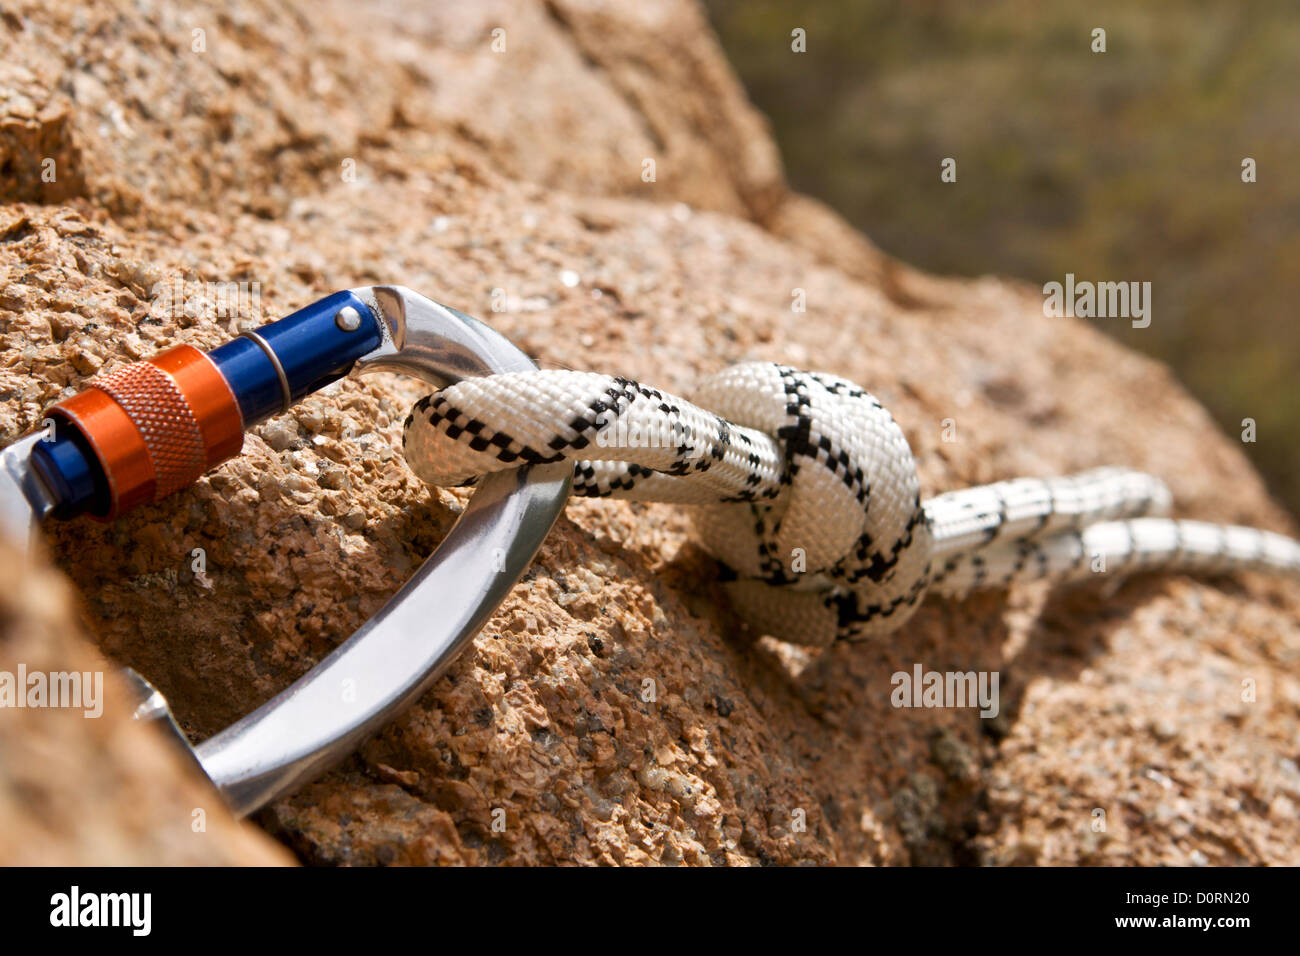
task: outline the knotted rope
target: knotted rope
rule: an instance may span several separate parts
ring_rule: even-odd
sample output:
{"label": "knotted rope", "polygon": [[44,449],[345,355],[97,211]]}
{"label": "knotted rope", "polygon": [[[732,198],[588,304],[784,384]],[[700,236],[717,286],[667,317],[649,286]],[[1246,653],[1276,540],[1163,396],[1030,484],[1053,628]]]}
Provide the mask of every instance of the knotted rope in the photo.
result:
{"label": "knotted rope", "polygon": [[704,380],[691,402],[626,379],[574,371],[536,371],[467,379],[420,400],[405,423],[406,460],[417,475],[434,486],[464,485],[491,471],[573,459],[575,495],[696,504],[696,524],[704,547],[736,575],[728,584],[737,610],[755,629],[782,639],[816,645],[874,638],[900,628],[929,591],[958,598],[977,588],[999,588],[1032,578],[1064,580],[1154,568],[1212,571],[1255,569],[1300,576],[1300,542],[1265,531],[1159,518],[1171,506],[1168,488],[1153,476],[1113,467],[1062,478],[1018,479],[944,494],[923,503],[912,453],[899,426],[875,397],[844,379],[761,362],[735,366]]}

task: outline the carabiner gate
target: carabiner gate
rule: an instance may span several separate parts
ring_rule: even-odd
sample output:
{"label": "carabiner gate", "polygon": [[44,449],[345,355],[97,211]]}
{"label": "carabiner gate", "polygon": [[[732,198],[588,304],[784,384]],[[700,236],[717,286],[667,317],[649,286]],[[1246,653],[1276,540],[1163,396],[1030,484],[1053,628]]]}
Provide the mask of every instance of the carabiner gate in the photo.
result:
{"label": "carabiner gate", "polygon": [[[537,368],[518,348],[485,324],[401,286],[368,286],[335,294],[207,353],[184,345],[117,370],[49,411],[54,431],[28,435],[0,453],[0,523],[29,543],[41,520],[87,512],[106,519],[186,486],[211,467],[239,452],[243,431],[352,371],[394,370],[440,388],[465,378]],[[380,611],[302,678],[242,719],[192,749],[159,694],[134,671],[128,674],[142,699],[136,716],[155,720],[188,748],[235,815],[246,815],[310,780],[337,762],[426,692],[485,623],[527,568],[568,499],[573,466],[559,462],[486,476],[448,536]]]}

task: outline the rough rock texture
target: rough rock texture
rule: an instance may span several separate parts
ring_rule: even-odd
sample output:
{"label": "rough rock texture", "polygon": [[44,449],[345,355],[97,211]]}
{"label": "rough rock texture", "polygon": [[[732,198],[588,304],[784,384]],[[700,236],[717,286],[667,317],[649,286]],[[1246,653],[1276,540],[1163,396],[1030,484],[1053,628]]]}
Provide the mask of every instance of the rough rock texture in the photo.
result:
{"label": "rough rock texture", "polygon": [[254,829],[233,823],[214,791],[189,770],[179,748],[131,717],[133,702],[111,665],[81,638],[73,610],[75,597],[59,574],[49,569],[24,567],[8,542],[0,542],[0,554],[6,573],[0,576],[0,673],[15,677],[21,664],[28,673],[77,675],[79,708],[7,707],[0,718],[0,861],[7,865],[285,864],[292,856]]}
{"label": "rough rock texture", "polygon": [[[1149,469],[1169,479],[1184,514],[1289,529],[1241,455],[1165,372],[1076,321],[1044,319],[1038,298],[1014,283],[931,279],[888,261],[820,204],[786,193],[775,151],[691,3],[497,2],[468,5],[197,4],[148,15],[123,0],[82,9],[57,1],[22,4],[2,21],[0,62],[7,62],[0,144],[12,164],[54,148],[73,191],[58,196],[16,173],[0,208],[0,434],[12,438],[39,424],[42,408],[98,372],[180,340],[206,347],[340,287],[398,281],[488,320],[547,366],[601,369],[687,392],[700,376],[737,360],[771,359],[842,374],[872,388],[909,433],[927,493],[1018,474],[1051,474],[1110,462]],[[742,632],[720,596],[713,564],[689,541],[685,516],[668,507],[573,501],[526,578],[438,687],[344,765],[257,818],[302,860],[315,863],[1299,863],[1300,602],[1292,589],[1263,579],[1146,578],[1108,592],[988,594],[959,605],[931,603],[891,642],[814,654]],[[400,460],[400,424],[419,388],[385,376],[342,383],[251,433],[242,455],[179,496],[108,526],[78,521],[53,532],[54,559],[77,588],[87,627],[104,653],[149,675],[198,739],[285,688],[375,611],[453,524],[466,496],[422,487]],[[919,663],[932,670],[999,670],[1002,713],[891,708],[891,675]],[[45,759],[73,731],[0,715],[0,787],[13,791],[12,734],[48,734]],[[261,314],[223,316],[210,282],[258,282]],[[95,847],[51,818],[48,856],[94,858]],[[181,794],[191,782],[157,771],[153,786]],[[246,861],[267,857],[251,840],[227,849]],[[0,814],[0,851],[11,846],[14,814]],[[136,853],[170,860],[161,836]],[[179,277],[189,297],[180,305],[165,291]],[[33,574],[8,556],[5,580]],[[193,548],[205,549],[206,574],[191,571]]]}

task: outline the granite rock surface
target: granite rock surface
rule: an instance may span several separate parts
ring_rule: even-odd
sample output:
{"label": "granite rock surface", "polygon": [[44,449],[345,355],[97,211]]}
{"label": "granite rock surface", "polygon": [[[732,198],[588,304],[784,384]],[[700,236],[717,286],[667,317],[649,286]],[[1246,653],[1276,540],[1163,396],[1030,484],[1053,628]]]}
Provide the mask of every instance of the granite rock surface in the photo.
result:
{"label": "granite rock surface", "polygon": [[[872,389],[907,431],[927,494],[995,479],[1118,464],[1150,470],[1170,482],[1181,514],[1294,531],[1241,453],[1162,367],[1123,349],[1082,321],[1044,318],[1038,292],[1009,281],[929,278],[887,258],[822,205],[787,190],[776,149],[690,1],[497,0],[472,4],[231,3],[11,3],[0,24],[0,436],[8,441],[41,424],[43,409],[96,375],[180,341],[207,348],[342,287],[399,282],[490,322],[545,366],[610,371],[687,394],[700,377],[736,361],[771,360],[838,373]],[[742,630],[679,509],[605,501],[572,501],[521,584],[436,689],[338,768],[241,826],[226,816],[151,729],[128,723],[129,699],[110,674],[102,723],[51,711],[0,711],[0,861],[309,863],[322,864],[1223,864],[1300,862],[1300,601],[1292,588],[1261,578],[1142,577],[1118,588],[986,594],[960,604],[930,603],[890,642],[811,653]],[[391,375],[341,382],[249,433],[243,454],[180,494],[109,525],[80,520],[52,529],[48,557],[67,579],[4,550],[2,659],[83,668],[100,655],[148,675],[197,741],[286,688],[375,612],[449,530],[468,494],[424,487],[402,463],[401,424],[421,388]],[[891,674],[924,669],[1000,673],[1000,713],[891,707]],[[190,814],[206,806],[207,834],[189,831]]]}

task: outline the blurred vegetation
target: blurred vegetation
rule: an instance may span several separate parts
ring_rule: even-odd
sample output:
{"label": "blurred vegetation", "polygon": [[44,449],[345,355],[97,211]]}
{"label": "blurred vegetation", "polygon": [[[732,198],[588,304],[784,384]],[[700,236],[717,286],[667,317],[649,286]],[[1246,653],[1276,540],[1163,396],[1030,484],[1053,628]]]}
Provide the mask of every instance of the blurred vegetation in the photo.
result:
{"label": "blurred vegetation", "polygon": [[[794,187],[830,202],[885,250],[918,266],[950,274],[1012,274],[1039,284],[1074,273],[1078,280],[1152,281],[1152,324],[1137,331],[1124,319],[1092,319],[1099,328],[1169,363],[1233,438],[1240,438],[1245,417],[1257,421],[1257,443],[1244,446],[1280,498],[1300,514],[1300,252],[1300,4],[1295,0],[1102,0],[1073,4],[1010,0],[951,2],[944,0],[704,0],[723,43],[756,104],[770,117]],[[940,182],[942,158],[957,159],[957,184]],[[791,52],[791,30],[806,30],[807,53]],[[1092,29],[1105,28],[1107,53],[1092,53]],[[1243,158],[1257,161],[1257,183],[1242,183]]]}

